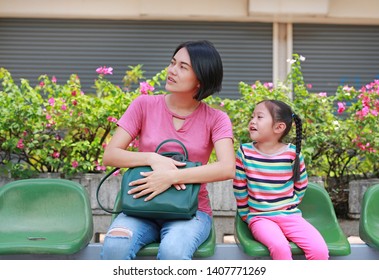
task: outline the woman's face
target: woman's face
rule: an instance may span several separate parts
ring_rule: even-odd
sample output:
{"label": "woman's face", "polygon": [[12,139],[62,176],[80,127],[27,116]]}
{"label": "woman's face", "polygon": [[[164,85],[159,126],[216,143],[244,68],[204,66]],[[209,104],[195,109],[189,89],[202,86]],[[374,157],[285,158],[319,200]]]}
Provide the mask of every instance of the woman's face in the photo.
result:
{"label": "woman's face", "polygon": [[187,93],[191,92],[192,96],[196,94],[200,85],[198,80],[192,68],[190,57],[186,48],[181,48],[174,56],[171,61],[168,67],[168,71],[166,83],[166,90],[173,93],[178,92]]}

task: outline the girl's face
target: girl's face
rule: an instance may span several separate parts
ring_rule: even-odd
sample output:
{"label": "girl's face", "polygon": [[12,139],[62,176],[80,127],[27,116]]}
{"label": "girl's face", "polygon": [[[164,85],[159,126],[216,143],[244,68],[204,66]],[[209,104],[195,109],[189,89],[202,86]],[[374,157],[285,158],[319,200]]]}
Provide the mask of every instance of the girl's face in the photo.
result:
{"label": "girl's face", "polygon": [[276,138],[273,127],[274,127],[274,122],[272,117],[270,113],[266,107],[264,103],[259,103],[255,108],[248,126],[250,138],[258,142],[271,141],[275,138]]}
{"label": "girl's face", "polygon": [[168,71],[166,83],[166,90],[173,93],[178,92],[185,92],[183,93],[191,92],[192,96],[196,94],[200,85],[198,80],[192,68],[190,57],[186,48],[181,48],[174,56],[171,61],[168,67]]}

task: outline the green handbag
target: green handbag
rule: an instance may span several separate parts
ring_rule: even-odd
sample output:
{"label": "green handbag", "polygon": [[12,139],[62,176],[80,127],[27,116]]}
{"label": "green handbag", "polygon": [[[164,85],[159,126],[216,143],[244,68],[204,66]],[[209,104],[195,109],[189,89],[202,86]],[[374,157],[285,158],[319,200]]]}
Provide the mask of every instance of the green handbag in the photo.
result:
{"label": "green handbag", "polygon": [[[142,166],[138,167],[130,168],[124,173],[121,184],[121,211],[111,211],[103,207],[99,200],[99,190],[104,181],[119,168],[116,168],[106,175],[101,181],[97,189],[97,200],[101,208],[108,213],[117,214],[122,212],[127,215],[154,219],[190,219],[195,215],[198,208],[198,195],[201,183],[191,184],[186,184],[186,190],[177,190],[172,186],[164,192],[158,195],[149,201],[144,201],[144,196],[136,199],[127,193],[132,188],[137,186],[129,186],[129,183],[144,177],[139,173],[152,171],[151,166]],[[155,152],[158,153],[162,146],[169,142],[173,142],[177,143],[182,147],[184,154],[176,152],[166,152],[160,154],[165,156],[170,157],[178,161],[186,162],[186,165],[178,168],[190,168],[200,166],[201,162],[192,162],[188,161],[188,153],[186,148],[183,143],[175,139],[168,139],[159,144]]]}

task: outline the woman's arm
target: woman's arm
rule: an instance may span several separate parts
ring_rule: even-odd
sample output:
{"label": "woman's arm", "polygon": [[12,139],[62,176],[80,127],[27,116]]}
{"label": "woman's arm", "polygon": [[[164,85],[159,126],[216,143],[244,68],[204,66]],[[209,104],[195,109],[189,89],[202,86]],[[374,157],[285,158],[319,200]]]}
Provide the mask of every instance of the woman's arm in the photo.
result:
{"label": "woman's arm", "polygon": [[122,168],[125,167],[129,167],[149,165],[150,160],[154,153],[144,153],[128,151],[127,149],[130,144],[133,140],[129,133],[122,128],[121,127],[117,127],[114,134],[106,148],[104,152],[103,159],[103,164],[109,166],[113,166]]}
{"label": "woman's arm", "polygon": [[135,194],[136,198],[149,194],[150,194],[145,200],[149,200],[167,189],[172,185],[182,185],[186,183],[204,183],[225,180],[234,178],[235,172],[235,156],[232,138],[224,138],[215,142],[215,149],[217,158],[217,162],[193,168],[181,169],[174,168],[169,170],[167,169],[152,169],[155,171],[144,173],[145,178],[134,181],[132,185],[140,185],[129,192]]}
{"label": "woman's arm", "polygon": [[118,127],[115,132],[115,133],[106,148],[103,157],[103,163],[108,166],[113,166],[123,168],[133,167],[140,166],[151,166],[153,170],[158,169],[176,169],[176,166],[180,166],[184,165],[183,163],[176,161],[166,157],[160,155],[154,152],[140,152],[128,151],[127,149],[129,145],[133,140],[129,133],[122,128]]}
{"label": "woman's arm", "polygon": [[235,177],[233,181],[233,191],[236,201],[237,206],[237,210],[242,220],[248,223],[248,216],[249,212],[248,199],[247,179],[243,162],[243,154],[241,146],[237,152],[236,161],[236,165],[237,171]]}

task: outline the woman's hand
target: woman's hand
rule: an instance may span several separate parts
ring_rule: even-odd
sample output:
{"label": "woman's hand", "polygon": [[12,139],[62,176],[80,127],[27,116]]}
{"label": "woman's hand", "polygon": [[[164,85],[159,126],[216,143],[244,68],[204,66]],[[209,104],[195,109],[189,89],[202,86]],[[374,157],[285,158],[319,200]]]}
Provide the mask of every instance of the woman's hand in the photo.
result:
{"label": "woman's hand", "polygon": [[176,178],[176,170],[181,166],[185,166],[187,163],[173,160],[169,158],[159,155],[159,157],[155,157],[152,161],[151,166],[154,171],[146,172],[142,172],[141,175],[145,177],[134,181],[129,184],[131,186],[137,186],[129,191],[128,193],[133,195],[134,198],[139,198],[143,196],[148,195],[144,200],[146,201],[150,200],[159,194],[165,191],[173,185],[178,191],[185,189],[185,184],[175,184]]}

